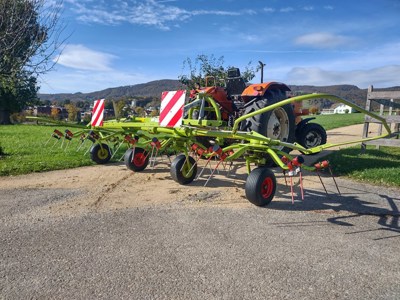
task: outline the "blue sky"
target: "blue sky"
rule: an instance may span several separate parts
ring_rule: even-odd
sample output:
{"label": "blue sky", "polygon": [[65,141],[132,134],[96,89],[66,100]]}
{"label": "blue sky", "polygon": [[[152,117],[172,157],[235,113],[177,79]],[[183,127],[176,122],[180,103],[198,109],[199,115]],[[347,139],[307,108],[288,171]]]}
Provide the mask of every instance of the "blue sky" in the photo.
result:
{"label": "blue sky", "polygon": [[[251,60],[255,66],[260,59],[266,64],[264,75],[265,81],[280,81],[288,84],[303,85],[320,85],[353,84],[363,89],[372,84],[376,87],[400,86],[400,0],[366,0],[362,1],[324,0],[317,1],[273,0],[240,1],[234,0],[64,0],[62,18],[66,26],[63,32],[65,36],[70,35],[54,70],[40,77],[40,93],[81,92],[91,92],[113,87],[138,84],[160,79],[177,79],[179,75],[188,73],[188,69],[182,69],[185,58],[189,57],[193,59],[199,54],[213,55],[217,57],[224,56],[225,64],[244,68]],[[258,73],[253,82],[259,81]]]}

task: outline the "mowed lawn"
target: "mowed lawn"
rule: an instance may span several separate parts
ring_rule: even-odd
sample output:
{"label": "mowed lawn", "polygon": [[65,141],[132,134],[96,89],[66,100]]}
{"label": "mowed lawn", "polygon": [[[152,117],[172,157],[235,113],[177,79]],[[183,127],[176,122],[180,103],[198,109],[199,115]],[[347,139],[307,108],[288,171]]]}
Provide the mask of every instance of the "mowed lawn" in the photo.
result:
{"label": "mowed lawn", "polygon": [[[65,140],[57,140],[51,136],[55,128],[64,133],[67,127],[48,125],[1,125],[0,130],[0,176],[16,175],[29,173],[72,168],[95,164],[91,161],[88,149],[93,144],[88,140],[78,149],[81,143],[77,134],[71,141]],[[366,154],[361,155],[359,146],[353,148],[343,149],[327,157],[331,162],[337,175],[347,176],[355,179],[388,186],[400,186],[400,148],[384,147],[377,151],[374,147],[369,147]],[[364,114],[356,114],[334,115],[319,115],[312,121],[322,125],[327,130],[354,124],[363,123]],[[123,145],[115,155],[113,161],[120,160],[128,146]],[[69,128],[73,133],[78,133],[82,129],[74,128]]]}
{"label": "mowed lawn", "polygon": [[310,116],[311,117],[315,117],[315,120],[311,121],[319,124],[325,128],[325,130],[329,130],[346,126],[348,126],[356,124],[362,124],[364,121],[364,117],[365,115],[361,113],[355,113],[351,114],[340,114],[320,115]]}
{"label": "mowed lawn", "polygon": [[[57,140],[50,136],[55,128],[52,126],[30,125],[12,125],[6,126],[4,125],[0,127],[0,146],[4,154],[0,160],[0,175],[15,175],[28,173],[70,168],[93,164],[88,156],[84,156],[82,152],[77,152],[76,147],[71,144],[65,150],[66,142],[63,149],[61,149],[62,140]],[[58,127],[57,129],[63,133],[66,128]],[[75,141],[73,144],[76,145]]]}

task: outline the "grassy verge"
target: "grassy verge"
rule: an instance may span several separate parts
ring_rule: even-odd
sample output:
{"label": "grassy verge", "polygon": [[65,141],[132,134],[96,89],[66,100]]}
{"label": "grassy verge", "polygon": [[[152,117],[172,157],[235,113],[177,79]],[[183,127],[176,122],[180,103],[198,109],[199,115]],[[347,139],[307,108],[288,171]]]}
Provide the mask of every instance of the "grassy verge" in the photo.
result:
{"label": "grassy verge", "polygon": [[352,114],[342,114],[320,115],[312,116],[316,118],[316,119],[311,121],[319,124],[325,128],[325,130],[327,130],[358,124],[362,124],[364,121],[364,116],[366,115],[359,113],[354,113]]}
{"label": "grassy verge", "polygon": [[[15,175],[37,172],[72,168],[94,164],[91,160],[88,153],[84,155],[87,149],[91,146],[92,142],[86,141],[78,152],[79,138],[75,138],[70,142],[66,141],[62,150],[61,146],[62,141],[58,141],[54,138],[50,137],[55,128],[54,125],[45,126],[43,125],[14,125],[6,126],[0,126],[0,176]],[[126,149],[121,148],[115,156],[118,160],[122,155]],[[64,133],[65,127],[57,126],[57,129]],[[70,128],[73,133],[79,130]]]}
{"label": "grassy verge", "polygon": [[334,169],[335,174],[349,177],[356,180],[387,186],[391,186],[400,187],[400,148],[390,147],[381,147],[380,150],[376,150],[375,147],[369,147],[364,155],[360,153],[360,146],[343,149],[335,152],[326,157],[331,163]]}

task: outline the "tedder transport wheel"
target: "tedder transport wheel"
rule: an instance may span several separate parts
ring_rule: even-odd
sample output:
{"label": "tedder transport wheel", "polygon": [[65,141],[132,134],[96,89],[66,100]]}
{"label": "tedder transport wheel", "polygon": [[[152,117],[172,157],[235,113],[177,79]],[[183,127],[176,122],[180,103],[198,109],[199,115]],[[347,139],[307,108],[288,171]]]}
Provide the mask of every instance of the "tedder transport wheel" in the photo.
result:
{"label": "tedder transport wheel", "polygon": [[269,204],[272,200],[274,196],[276,189],[276,179],[274,173],[268,168],[264,167],[260,167],[255,169],[251,172],[247,178],[245,185],[245,191],[246,197],[249,201],[255,205],[260,206],[265,206]]}
{"label": "tedder transport wheel", "polygon": [[[291,104],[287,104],[265,113],[254,116],[244,121],[241,127],[242,130],[249,131],[254,131],[270,138],[279,140],[283,142],[293,143],[295,140],[295,118],[293,108]],[[251,101],[245,107],[244,115],[252,112],[258,110],[287,98],[284,91],[274,89],[266,92],[265,97]],[[281,147],[278,149],[289,153],[292,149]]]}
{"label": "tedder transport wheel", "polygon": [[193,157],[189,156],[188,155],[188,160],[186,160],[186,156],[182,154],[176,157],[172,162],[171,166],[170,173],[173,179],[174,180],[179,183],[183,185],[188,184],[192,182],[196,176],[197,172],[197,164],[195,164],[195,161]]}
{"label": "tedder transport wheel", "polygon": [[127,168],[133,171],[140,172],[138,171],[143,171],[147,166],[149,162],[149,157],[144,149],[139,147],[135,147],[134,149],[131,148],[126,151],[124,157],[124,161]]}
{"label": "tedder transport wheel", "polygon": [[296,139],[299,144],[306,148],[310,148],[326,144],[327,140],[327,135],[325,129],[320,125],[316,123],[308,123],[303,126],[299,129],[301,130],[296,133]]}
{"label": "tedder transport wheel", "polygon": [[101,143],[103,144],[96,144],[91,147],[90,152],[90,159],[98,164],[106,164],[111,158],[111,152],[109,147],[107,144]]}

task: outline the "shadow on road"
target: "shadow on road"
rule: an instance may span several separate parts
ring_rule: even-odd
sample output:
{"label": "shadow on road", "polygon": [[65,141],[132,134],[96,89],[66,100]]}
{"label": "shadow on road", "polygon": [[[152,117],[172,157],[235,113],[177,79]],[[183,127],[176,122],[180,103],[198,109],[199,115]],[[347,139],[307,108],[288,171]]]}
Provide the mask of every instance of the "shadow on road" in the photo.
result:
{"label": "shadow on road", "polygon": [[[399,225],[400,214],[399,207],[400,201],[400,197],[390,197],[384,193],[366,191],[358,188],[357,186],[344,186],[339,184],[339,188],[346,191],[341,194],[329,192],[327,195],[324,191],[305,189],[305,201],[296,201],[293,205],[289,202],[285,201],[273,201],[265,208],[286,211],[307,211],[317,213],[335,215],[327,218],[327,222],[336,225],[351,227],[353,219],[365,216],[374,216],[378,218],[377,224],[381,227],[369,230],[357,231],[346,234],[353,234],[371,231],[379,231],[384,230],[397,233],[396,235],[387,237],[376,238],[375,240],[400,237],[400,223]],[[282,185],[276,195],[276,197],[286,198],[291,202],[291,197],[290,188]],[[293,222],[291,223],[281,223],[278,225],[289,226],[308,226],[307,223],[301,224]],[[297,196],[298,200],[301,197]]]}

